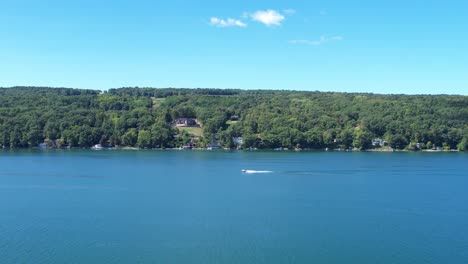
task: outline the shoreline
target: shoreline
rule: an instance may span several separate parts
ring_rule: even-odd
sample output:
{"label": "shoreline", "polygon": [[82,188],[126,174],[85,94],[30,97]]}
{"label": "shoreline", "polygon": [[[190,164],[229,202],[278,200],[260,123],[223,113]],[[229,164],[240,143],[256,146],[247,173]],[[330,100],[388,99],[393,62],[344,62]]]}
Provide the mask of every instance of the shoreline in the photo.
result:
{"label": "shoreline", "polygon": [[436,149],[438,150],[430,149],[411,150],[399,149],[393,149],[389,148],[381,149],[366,149],[362,150],[356,149],[296,149],[281,148],[271,149],[247,148],[238,149],[236,148],[221,148],[217,149],[199,148],[192,148],[188,149],[180,147],[178,148],[147,148],[127,147],[95,148],[91,147],[87,148],[81,148],[77,147],[71,148],[41,148],[37,147],[29,148],[19,148],[1,147],[0,150],[37,150],[41,151],[56,150],[90,150],[99,151],[103,150],[105,151],[120,150],[143,151],[211,151],[254,151],[291,152],[374,152],[379,153],[402,152],[415,152],[436,153],[459,152],[468,152],[455,149],[445,150],[447,149]]}

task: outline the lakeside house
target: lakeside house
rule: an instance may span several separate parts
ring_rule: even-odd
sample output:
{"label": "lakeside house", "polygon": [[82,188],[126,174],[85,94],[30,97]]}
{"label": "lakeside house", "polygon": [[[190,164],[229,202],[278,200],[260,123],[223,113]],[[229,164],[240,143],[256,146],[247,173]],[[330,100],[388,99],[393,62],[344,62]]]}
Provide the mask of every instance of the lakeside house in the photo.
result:
{"label": "lakeside house", "polygon": [[221,146],[218,141],[213,141],[213,142],[207,145],[206,149],[208,150],[212,150],[221,149]]}
{"label": "lakeside house", "polygon": [[385,146],[385,145],[387,142],[379,138],[376,138],[372,140],[372,145],[375,147],[381,147]]}
{"label": "lakeside house", "polygon": [[232,139],[233,143],[237,146],[241,146],[243,143],[243,138],[241,137],[232,137]]}
{"label": "lakeside house", "polygon": [[170,124],[177,127],[190,127],[197,126],[197,123],[195,119],[193,118],[177,118]]}

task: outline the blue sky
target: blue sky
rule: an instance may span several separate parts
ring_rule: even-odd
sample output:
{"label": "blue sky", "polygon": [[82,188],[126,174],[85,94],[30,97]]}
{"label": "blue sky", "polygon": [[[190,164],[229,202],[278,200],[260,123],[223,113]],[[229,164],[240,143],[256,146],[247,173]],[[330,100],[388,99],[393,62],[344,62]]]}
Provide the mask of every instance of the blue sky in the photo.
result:
{"label": "blue sky", "polygon": [[31,85],[103,89],[126,86],[235,88],[248,89],[286,89],[354,92],[428,94],[468,94],[468,1],[358,1],[232,1],[64,1],[0,0],[0,86]]}

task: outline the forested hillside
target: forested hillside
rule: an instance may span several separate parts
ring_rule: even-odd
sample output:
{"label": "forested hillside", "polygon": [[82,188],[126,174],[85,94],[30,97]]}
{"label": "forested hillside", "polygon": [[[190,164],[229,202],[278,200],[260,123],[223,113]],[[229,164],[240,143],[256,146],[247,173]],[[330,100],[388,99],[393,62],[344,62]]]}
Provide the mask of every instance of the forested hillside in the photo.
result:
{"label": "forested hillside", "polygon": [[[468,148],[468,96],[387,95],[290,91],[199,89],[181,89],[131,88],[111,89],[105,92],[79,89],[30,87],[0,88],[0,146],[19,148],[35,147],[44,142],[59,147],[89,147],[95,144],[149,148],[160,147],[165,148],[182,146],[189,143],[202,148],[215,140],[225,147],[236,147],[233,138],[243,137],[242,147],[271,148],[279,147],[320,149],[329,148],[353,148],[365,149],[372,148],[372,139],[379,138],[385,140],[389,146],[399,149],[421,149],[438,147],[463,150]],[[171,126],[171,122],[178,118],[195,118],[201,126],[198,130]]]}

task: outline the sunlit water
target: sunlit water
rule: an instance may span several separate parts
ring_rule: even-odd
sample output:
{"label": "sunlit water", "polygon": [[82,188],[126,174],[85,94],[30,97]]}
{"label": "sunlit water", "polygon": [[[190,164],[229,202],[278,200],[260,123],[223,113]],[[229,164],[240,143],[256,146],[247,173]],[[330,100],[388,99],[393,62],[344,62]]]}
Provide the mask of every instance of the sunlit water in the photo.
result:
{"label": "sunlit water", "polygon": [[[395,263],[468,263],[468,153],[371,153],[172,151],[8,151],[0,151],[0,263],[269,263],[354,263],[358,264]],[[243,169],[273,172],[269,173],[241,173]]]}

